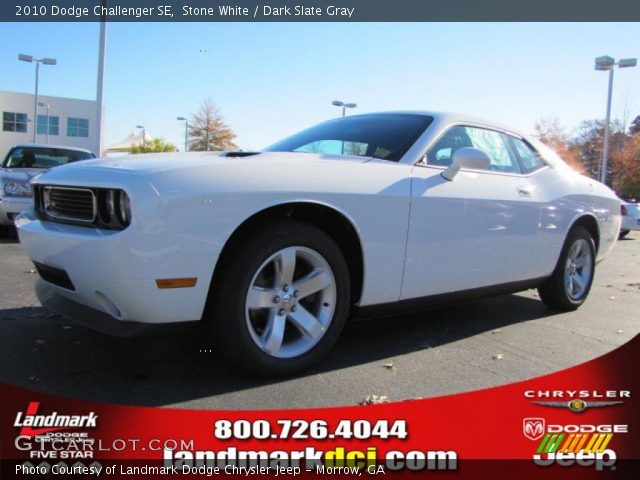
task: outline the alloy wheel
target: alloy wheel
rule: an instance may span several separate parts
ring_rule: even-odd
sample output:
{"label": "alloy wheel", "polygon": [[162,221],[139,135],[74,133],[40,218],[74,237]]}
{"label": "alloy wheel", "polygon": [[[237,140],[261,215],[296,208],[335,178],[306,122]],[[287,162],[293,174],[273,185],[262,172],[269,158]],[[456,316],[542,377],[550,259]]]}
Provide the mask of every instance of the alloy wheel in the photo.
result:
{"label": "alloy wheel", "polygon": [[593,260],[592,249],[585,239],[580,238],[575,241],[569,250],[565,264],[564,277],[565,290],[568,296],[573,300],[579,300],[585,295],[591,280],[593,272]]}
{"label": "alloy wheel", "polygon": [[335,278],[330,266],[323,256],[310,248],[299,246],[290,246],[277,251],[261,264],[252,279],[245,299],[245,313],[248,330],[253,341],[261,350],[272,356],[280,358],[290,358],[302,355],[309,351],[323,338],[331,323],[335,309],[337,292]]}

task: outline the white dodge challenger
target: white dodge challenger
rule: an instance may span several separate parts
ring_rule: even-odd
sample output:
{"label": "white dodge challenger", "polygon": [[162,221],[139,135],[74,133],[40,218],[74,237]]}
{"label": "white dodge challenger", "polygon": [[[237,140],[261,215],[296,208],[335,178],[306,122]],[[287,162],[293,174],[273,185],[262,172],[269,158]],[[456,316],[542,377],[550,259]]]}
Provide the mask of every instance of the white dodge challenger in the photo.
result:
{"label": "white dodge challenger", "polygon": [[327,353],[335,343],[348,317],[396,314],[463,299],[538,288],[541,298],[550,308],[570,310],[581,306],[590,291],[596,263],[609,253],[617,240],[621,220],[619,200],[606,186],[573,172],[551,150],[511,129],[461,115],[426,112],[395,112],[352,116],[328,121],[289,137],[260,152],[157,154],[90,160],[53,169],[33,179],[34,207],[17,218],[20,240],[41,276],[35,289],[44,307],[102,331],[130,334],[148,325],[201,320],[215,349],[252,373],[281,376],[304,368]]}

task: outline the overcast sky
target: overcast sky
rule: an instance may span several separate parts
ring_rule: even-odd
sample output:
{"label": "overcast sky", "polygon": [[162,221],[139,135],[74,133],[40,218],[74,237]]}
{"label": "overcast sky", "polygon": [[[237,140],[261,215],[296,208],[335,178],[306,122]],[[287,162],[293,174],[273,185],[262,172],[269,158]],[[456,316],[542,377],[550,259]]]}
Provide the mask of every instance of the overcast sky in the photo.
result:
{"label": "overcast sky", "polygon": [[[261,148],[289,134],[341,113],[330,102],[335,99],[358,103],[357,112],[403,109],[459,111],[495,120],[531,133],[535,122],[546,115],[556,117],[572,129],[582,120],[605,117],[607,74],[593,70],[594,57],[606,54],[616,57],[640,57],[640,24],[493,23],[399,24],[378,23],[346,24],[321,23],[275,24],[113,23],[108,26],[106,75],[105,79],[106,145],[122,140],[138,124],[145,125],[150,135],[161,136],[182,148],[184,126],[174,118],[194,113],[203,99],[210,98],[215,102],[238,137],[236,142],[244,149]],[[58,65],[41,67],[40,90],[41,94],[95,99],[99,24],[86,23],[44,24],[0,23],[0,90],[34,92],[34,66],[17,60],[18,53],[58,58]],[[631,119],[640,113],[640,68],[616,70],[613,107],[613,117]]]}

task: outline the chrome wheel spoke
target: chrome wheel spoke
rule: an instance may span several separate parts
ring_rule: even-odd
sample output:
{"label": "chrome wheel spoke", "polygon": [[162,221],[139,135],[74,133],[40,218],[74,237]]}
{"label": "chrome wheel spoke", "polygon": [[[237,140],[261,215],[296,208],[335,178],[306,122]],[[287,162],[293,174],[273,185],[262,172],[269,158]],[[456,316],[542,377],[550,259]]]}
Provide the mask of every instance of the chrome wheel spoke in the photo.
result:
{"label": "chrome wheel spoke", "polygon": [[572,276],[570,275],[566,275],[565,278],[565,288],[567,292],[568,292],[570,296],[573,296],[573,285]]}
{"label": "chrome wheel spoke", "polygon": [[579,254],[579,252],[581,249],[580,243],[576,242],[571,248],[568,257],[572,260],[576,258]]}
{"label": "chrome wheel spoke", "polygon": [[576,289],[580,294],[585,288],[585,282],[583,278],[578,274],[574,274],[573,277],[573,281],[577,287]]}
{"label": "chrome wheel spoke", "polygon": [[273,300],[276,295],[276,291],[272,289],[266,289],[259,287],[254,286],[250,288],[248,293],[246,302],[247,308],[253,309],[266,308],[273,308]]}
{"label": "chrome wheel spoke", "polygon": [[296,248],[287,248],[282,250],[276,260],[276,287],[281,287],[285,285],[290,285],[292,282],[296,264]]}
{"label": "chrome wheel spoke", "polygon": [[589,262],[589,257],[586,255],[581,255],[575,259],[575,263],[578,268],[581,268],[586,266]]}
{"label": "chrome wheel spoke", "polygon": [[272,354],[277,354],[280,350],[283,342],[286,323],[286,319],[285,316],[279,315],[272,311],[268,324],[262,337],[263,344],[265,349]]}
{"label": "chrome wheel spoke", "polygon": [[301,299],[318,292],[332,285],[333,280],[330,274],[325,269],[316,269],[304,277],[294,282],[293,285],[294,291],[298,291],[298,299]]}
{"label": "chrome wheel spoke", "polygon": [[298,306],[295,312],[291,312],[289,315],[289,320],[299,329],[302,334],[311,339],[315,339],[320,337],[324,334],[325,329],[318,319],[302,306]]}

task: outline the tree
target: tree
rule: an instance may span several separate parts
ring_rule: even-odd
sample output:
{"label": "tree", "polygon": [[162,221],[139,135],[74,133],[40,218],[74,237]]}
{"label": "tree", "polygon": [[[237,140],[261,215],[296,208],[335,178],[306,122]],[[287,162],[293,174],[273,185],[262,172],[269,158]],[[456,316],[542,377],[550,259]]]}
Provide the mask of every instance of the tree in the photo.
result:
{"label": "tree", "polygon": [[177,151],[176,146],[170,143],[166,142],[161,138],[156,138],[152,139],[145,139],[142,144],[132,145],[130,152],[133,154],[141,153],[164,152],[168,152]]}
{"label": "tree", "polygon": [[[556,118],[544,118],[535,124],[535,136],[541,141],[553,149],[575,169],[599,180],[603,154],[604,134],[605,121],[601,120],[590,120],[582,122],[575,135],[570,136]],[[621,196],[627,198],[640,198],[640,132],[635,131],[640,129],[640,115],[631,124],[629,134],[625,133],[624,122],[612,121],[610,128],[610,138],[608,160],[607,183]]]}
{"label": "tree", "polygon": [[[604,130],[605,122],[602,120],[590,120],[582,122],[579,128],[578,133],[571,142],[570,147],[576,154],[578,159],[584,166],[586,174],[594,178],[599,178],[603,155],[604,135]],[[624,147],[625,141],[627,137],[624,132],[624,129],[620,122],[615,121],[610,124],[609,156],[607,178],[608,185],[614,185],[620,176],[625,175],[620,169],[616,159]]]}
{"label": "tree", "polygon": [[534,136],[540,141],[552,149],[569,165],[575,170],[581,173],[585,172],[584,166],[578,159],[575,151],[570,149],[571,139],[565,128],[556,117],[544,117],[534,124]]}
{"label": "tree", "polygon": [[640,133],[640,115],[639,115],[635,117],[635,118],[631,123],[629,129],[629,134],[631,135]]}
{"label": "tree", "polygon": [[623,148],[612,157],[613,169],[616,175],[613,186],[617,193],[624,198],[640,198],[640,133],[636,133],[626,140]]}
{"label": "tree", "polygon": [[202,104],[198,113],[192,115],[189,125],[189,150],[194,151],[224,151],[237,150],[238,148],[234,141],[236,135],[225,122],[219,110],[211,100],[205,100]]}

